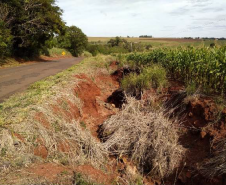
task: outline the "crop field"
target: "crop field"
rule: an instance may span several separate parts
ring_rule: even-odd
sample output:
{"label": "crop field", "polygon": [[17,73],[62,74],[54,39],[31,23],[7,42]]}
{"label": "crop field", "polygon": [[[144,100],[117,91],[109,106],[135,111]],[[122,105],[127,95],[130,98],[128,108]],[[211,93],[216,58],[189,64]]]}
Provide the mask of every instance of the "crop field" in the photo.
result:
{"label": "crop field", "polygon": [[[181,46],[183,47],[190,46],[199,47],[208,46],[212,43],[214,43],[219,46],[223,46],[226,45],[226,41],[224,40],[209,40],[195,39],[191,39],[173,38],[143,38],[133,37],[129,38],[125,37],[121,37],[121,38],[126,40],[129,42],[147,44],[151,44],[154,48],[167,47],[177,47]],[[88,41],[91,43],[96,43],[105,44],[111,39],[115,39],[112,37],[88,37]]]}
{"label": "crop field", "polygon": [[162,65],[171,75],[175,79],[180,79],[184,81],[188,84],[194,83],[198,86],[200,86],[207,91],[222,93],[226,92],[226,47],[220,48],[191,48],[181,49],[183,48],[175,49],[157,49],[152,51],[148,53],[138,54],[131,54],[126,57],[129,62],[129,64],[138,67],[145,66],[149,66],[153,64],[158,63]]}

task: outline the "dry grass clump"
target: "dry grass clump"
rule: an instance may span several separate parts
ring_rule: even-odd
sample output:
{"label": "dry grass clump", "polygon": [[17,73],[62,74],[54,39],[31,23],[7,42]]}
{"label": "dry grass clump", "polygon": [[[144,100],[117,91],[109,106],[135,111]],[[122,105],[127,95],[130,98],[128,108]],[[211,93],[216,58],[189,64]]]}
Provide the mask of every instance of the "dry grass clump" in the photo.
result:
{"label": "dry grass clump", "polygon": [[[16,168],[28,165],[36,161],[37,162],[42,159],[33,155],[34,148],[38,146],[44,145],[48,151],[48,158],[45,160],[52,162],[60,164],[64,164],[77,165],[82,164],[89,163],[98,168],[102,166],[106,161],[108,152],[105,149],[100,142],[96,140],[88,130],[85,130],[81,127],[79,122],[75,120],[72,120],[69,122],[61,117],[62,116],[57,116],[49,112],[48,116],[50,116],[53,129],[46,129],[42,124],[34,120],[32,124],[27,123],[23,123],[20,125],[13,125],[14,132],[19,133],[24,136],[24,142],[20,141],[14,134],[7,129],[2,129],[0,136],[0,162],[1,166],[0,171],[8,171],[12,168],[16,167]],[[66,152],[61,152],[62,144],[68,151]],[[41,139],[41,143],[36,142]]]}
{"label": "dry grass clump", "polygon": [[203,165],[200,170],[202,174],[206,177],[210,178],[210,179],[216,176],[220,176],[224,174],[226,174],[226,141],[224,138],[224,140],[219,142],[217,145],[216,149],[216,153],[214,157],[209,160],[209,161],[204,164]]}
{"label": "dry grass clump", "polygon": [[118,156],[127,155],[131,157],[131,158],[137,165],[140,170],[145,173],[150,173],[154,177],[158,177],[162,178],[167,176],[171,174],[179,165],[182,159],[183,154],[185,149],[178,143],[178,130],[171,121],[167,118],[165,118],[163,111],[156,111],[145,108],[143,101],[139,101],[132,98],[127,98],[127,104],[123,106],[122,111],[117,114],[118,115],[113,116],[103,124],[102,130],[102,134],[104,142],[104,146],[109,150],[112,155],[120,155]]}

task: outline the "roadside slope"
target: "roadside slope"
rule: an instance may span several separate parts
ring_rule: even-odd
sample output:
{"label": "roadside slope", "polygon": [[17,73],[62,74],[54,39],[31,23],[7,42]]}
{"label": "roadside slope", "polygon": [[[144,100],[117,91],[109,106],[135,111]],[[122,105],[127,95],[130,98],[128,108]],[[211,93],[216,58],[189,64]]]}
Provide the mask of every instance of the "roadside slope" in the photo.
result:
{"label": "roadside slope", "polygon": [[80,62],[84,58],[68,58],[66,59],[61,59],[53,61],[43,62],[17,67],[2,69],[0,69],[0,102],[2,102],[7,98],[13,94],[17,93],[15,92],[20,92],[24,90],[31,84],[37,81],[49,76],[54,75]]}
{"label": "roadside slope", "polygon": [[118,110],[113,105],[106,103],[106,99],[119,87],[118,82],[111,78],[110,74],[115,70],[108,65],[113,61],[112,57],[106,56],[98,56],[85,59],[80,63],[56,75],[48,77],[31,85],[27,90],[21,93],[14,95],[4,102],[0,104],[0,183],[5,184],[19,184],[62,183],[60,182],[71,184],[75,181],[79,181],[79,174],[84,174],[88,177],[88,181],[96,181],[102,184],[108,184],[114,181],[115,177],[111,175],[111,169],[107,169],[106,165],[108,161],[106,150],[99,141],[96,136],[96,132],[100,124],[106,119]]}

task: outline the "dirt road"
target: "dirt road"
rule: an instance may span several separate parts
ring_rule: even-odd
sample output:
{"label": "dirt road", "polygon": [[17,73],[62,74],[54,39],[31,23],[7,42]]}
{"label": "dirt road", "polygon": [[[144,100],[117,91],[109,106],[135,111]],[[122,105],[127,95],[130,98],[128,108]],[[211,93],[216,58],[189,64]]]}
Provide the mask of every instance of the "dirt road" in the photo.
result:
{"label": "dirt road", "polygon": [[79,63],[82,59],[83,58],[69,58],[65,59],[60,59],[55,61],[41,62],[36,63],[17,67],[2,69],[0,69],[0,103],[11,96],[12,95],[18,92],[20,92],[24,90],[31,84],[44,78],[58,73],[70,67],[75,64]]}

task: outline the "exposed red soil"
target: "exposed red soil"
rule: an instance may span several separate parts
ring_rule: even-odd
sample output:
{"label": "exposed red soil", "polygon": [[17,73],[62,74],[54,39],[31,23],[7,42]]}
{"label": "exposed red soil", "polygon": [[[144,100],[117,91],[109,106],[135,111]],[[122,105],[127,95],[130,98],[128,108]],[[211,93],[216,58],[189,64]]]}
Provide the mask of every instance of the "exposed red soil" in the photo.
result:
{"label": "exposed red soil", "polygon": [[[180,126],[180,137],[179,141],[186,149],[185,158],[177,174],[178,178],[175,184],[182,185],[200,185],[204,184],[213,185],[222,185],[222,177],[216,177],[211,180],[201,175],[199,171],[201,165],[211,157],[214,153],[215,143],[221,139],[226,137],[226,108],[220,113],[213,99],[206,97],[199,97],[191,99],[185,104],[184,100],[187,95],[183,93],[184,87],[183,83],[170,81],[170,87],[164,90],[163,94],[157,96],[157,101],[165,101],[167,106],[174,109],[173,117],[178,115],[181,123],[176,126]],[[101,73],[97,75],[92,79],[83,73],[74,77],[81,80],[74,89],[74,94],[80,98],[83,103],[81,110],[73,103],[65,99],[58,100],[56,105],[50,105],[54,114],[63,116],[66,120],[70,121],[73,119],[84,122],[86,126],[96,138],[99,126],[110,116],[116,113],[118,109],[115,108],[116,102],[114,105],[107,103],[109,98],[119,87],[119,82],[123,75],[123,70],[117,70],[112,76]],[[82,174],[99,183],[108,184],[113,182],[118,174],[124,179],[125,171],[133,169],[133,165],[123,160],[119,162],[112,159],[107,174],[89,165],[84,165],[76,167],[75,169],[50,163],[36,165],[26,170],[36,176],[40,176],[52,181],[58,178],[62,171],[66,170],[72,175],[74,171]],[[34,149],[34,154],[45,159],[48,157],[48,151],[42,138],[38,138],[36,142],[40,145]],[[43,113],[40,112],[36,114],[35,119],[41,123],[46,129],[52,129]],[[70,151],[70,144],[66,141],[57,143],[57,147],[60,152],[67,153]],[[172,185],[175,180],[175,174],[171,177],[165,179],[165,184]],[[148,177],[143,179],[148,184],[161,184],[161,181],[154,181]],[[117,62],[111,64],[111,68],[116,68]],[[146,95],[155,93],[155,90],[150,90]],[[67,109],[62,108],[65,101],[67,105]],[[22,141],[20,134],[15,136]]]}
{"label": "exposed red soil", "polygon": [[[82,105],[81,111],[76,104],[70,101],[65,98],[61,99],[58,99],[56,104],[50,106],[51,109],[56,116],[61,116],[69,122],[74,119],[79,121],[79,122],[83,121],[89,129],[93,135],[97,138],[97,131],[100,125],[106,119],[117,112],[117,110],[114,105],[107,103],[107,99],[115,90],[119,88],[119,83],[116,75],[111,76],[108,74],[100,73],[93,79],[89,78],[88,76],[84,74],[76,75],[75,78],[80,79],[79,83],[77,85],[74,89],[74,95],[78,97],[82,101],[83,107]],[[87,165],[76,167],[75,171],[78,172],[99,183],[108,184],[112,182],[115,176],[111,174],[105,174],[101,171],[96,169],[91,166]],[[47,163],[49,164],[42,164],[28,169],[28,171],[33,173],[36,176],[41,176],[45,178],[50,181],[54,180],[64,168],[54,165],[56,164]],[[45,160],[48,156],[48,150],[45,146],[45,141],[40,137],[35,141],[38,145],[34,150],[34,155],[41,157]],[[46,117],[43,113],[39,112],[35,115],[35,119],[41,123],[46,129],[51,129],[51,126]],[[70,143],[67,141],[60,141],[56,146],[59,152],[68,153],[70,150]],[[112,64],[110,68],[117,68],[116,64]]]}
{"label": "exposed red soil", "polygon": [[[214,142],[226,137],[226,108],[222,113],[221,117],[218,122],[213,124],[219,114],[218,108],[212,99],[208,97],[200,97],[189,100],[185,105],[184,100],[187,94],[180,93],[184,91],[184,84],[180,82],[170,81],[170,87],[163,90],[163,94],[157,96],[157,101],[169,102],[170,108],[175,109],[174,116],[179,116],[180,120],[180,134],[181,136],[179,141],[186,149],[185,159],[179,170],[180,172],[176,184],[191,185],[205,184],[216,185],[221,184],[223,178],[219,177],[210,180],[202,176],[199,171],[200,166],[212,156],[214,149]],[[69,121],[75,119],[79,121],[83,121],[95,137],[97,137],[97,132],[100,125],[110,116],[116,113],[117,102],[111,102],[109,105],[109,97],[116,92],[119,87],[119,82],[124,74],[124,70],[117,70],[112,76],[101,73],[97,75],[92,79],[84,74],[77,75],[74,77],[80,79],[80,81],[74,89],[74,94],[80,98],[83,103],[81,110],[78,109],[77,105],[65,99],[58,100],[56,105],[51,105],[52,110],[57,116],[59,114]],[[80,173],[97,182],[107,184],[111,183],[118,174],[124,179],[125,171],[129,169],[131,165],[123,161],[115,163],[113,158],[107,174],[88,165],[79,166],[75,168],[75,171]],[[48,155],[48,152],[44,145],[44,142],[39,142],[40,144],[35,150],[35,154],[45,159]],[[70,145],[66,140],[58,143],[57,147],[60,152],[66,153],[70,151]],[[47,128],[51,128],[43,113],[37,113],[36,118]],[[147,176],[144,180],[146,184],[161,184],[159,180],[155,182]],[[175,179],[175,175],[165,180],[165,184],[172,185]],[[111,68],[117,69],[117,62],[112,62]],[[153,89],[147,92],[146,96],[149,94],[155,94],[155,90]],[[65,110],[62,106],[66,102],[68,106]],[[53,175],[57,176],[58,171],[52,171]],[[40,171],[36,174],[43,173],[41,168]],[[46,167],[42,169],[45,171]],[[114,97],[116,100],[118,97]]]}
{"label": "exposed red soil", "polygon": [[70,145],[68,141],[60,141],[57,145],[57,149],[61,152],[65,153],[69,153],[70,151]]}
{"label": "exposed red soil", "polygon": [[110,183],[114,182],[115,176],[111,174],[106,174],[104,173],[100,170],[96,169],[93,167],[89,165],[81,165],[83,166],[79,166],[75,168],[75,172],[83,174],[83,175],[88,177],[91,180],[95,182],[97,182],[101,184],[112,184]]}
{"label": "exposed red soil", "polygon": [[83,119],[85,120],[92,116],[93,117],[98,117],[99,115],[98,111],[99,107],[99,106],[96,100],[96,97],[101,95],[101,91],[93,81],[85,75],[84,74],[80,74],[82,75],[76,76],[77,78],[85,80],[86,81],[83,81],[78,84],[78,88],[75,88],[75,92],[78,96],[83,102],[83,106],[82,110],[83,114]]}
{"label": "exposed red soil", "polygon": [[69,100],[66,100],[64,97],[63,99],[59,99],[57,100],[57,104],[53,105],[51,105],[52,110],[55,115],[59,116],[59,115],[63,117],[63,118],[69,122],[74,119],[77,120],[79,119],[81,115],[80,112],[79,108],[73,103]]}
{"label": "exposed red soil", "polygon": [[63,175],[67,175],[72,176],[73,174],[73,170],[71,168],[60,165],[59,165],[52,163],[46,163],[42,164],[36,164],[31,167],[30,167],[25,170],[26,173],[27,171],[30,175],[31,176],[39,177],[39,178],[48,180],[48,182],[57,182],[62,176]]}
{"label": "exposed red soil", "polygon": [[34,155],[37,156],[42,157],[40,158],[46,159],[48,155],[48,151],[46,147],[43,145],[39,145],[41,146],[37,146],[34,150]]}
{"label": "exposed red soil", "polygon": [[42,112],[38,112],[37,114],[36,112],[35,119],[36,121],[40,122],[43,126],[44,127],[47,129],[51,129],[49,128],[51,127],[49,122],[48,122],[46,117]]}
{"label": "exposed red soil", "polygon": [[[173,109],[172,118],[176,117],[179,121],[178,127],[180,128],[180,135],[179,142],[186,150],[185,156],[180,168],[178,170],[179,175],[176,184],[181,185],[202,185],[206,184],[211,185],[222,185],[222,177],[217,177],[210,179],[201,175],[200,171],[200,167],[207,161],[212,157],[215,152],[215,144],[220,140],[226,137],[226,108],[221,112],[212,98],[204,96],[199,96],[185,100],[187,97],[186,93],[184,93],[185,88],[183,83],[176,81],[169,81],[170,87],[163,90],[163,94],[157,94],[153,89],[148,91],[144,94],[143,99],[147,99],[148,95],[156,95],[156,102],[165,102],[165,107],[169,110]],[[175,174],[171,177],[165,179],[165,184],[171,185],[175,183]]]}
{"label": "exposed red soil", "polygon": [[14,133],[13,135],[22,142],[24,143],[25,141],[24,137],[17,133]]}
{"label": "exposed red soil", "polygon": [[115,114],[114,105],[110,105],[106,103],[108,96],[110,96],[114,90],[118,88],[119,86],[118,82],[116,81],[108,75],[104,74],[99,74],[95,77],[95,81],[91,79],[84,74],[80,74],[75,77],[81,79],[81,81],[74,90],[76,95],[83,101],[83,103],[81,119],[91,131],[94,136],[97,137],[97,131],[99,127],[100,123],[101,125],[105,119],[114,114]]}
{"label": "exposed red soil", "polygon": [[[210,159],[214,152],[214,143],[215,143],[226,136],[226,123],[224,110],[221,114],[218,109],[215,103],[212,98],[203,96],[192,98],[185,104],[184,99],[187,96],[183,94],[184,87],[182,83],[176,82],[175,83],[171,82],[171,86],[166,93],[165,100],[169,102],[175,110],[174,111],[174,116],[179,116],[180,122],[180,134],[181,136],[179,141],[186,149],[185,160],[182,165],[181,170],[177,183],[187,185],[200,185],[204,184],[213,185],[222,185],[222,177],[217,177],[210,180],[206,177],[203,177],[200,173],[199,169],[204,163]],[[171,180],[165,183],[171,185],[172,181]]]}

